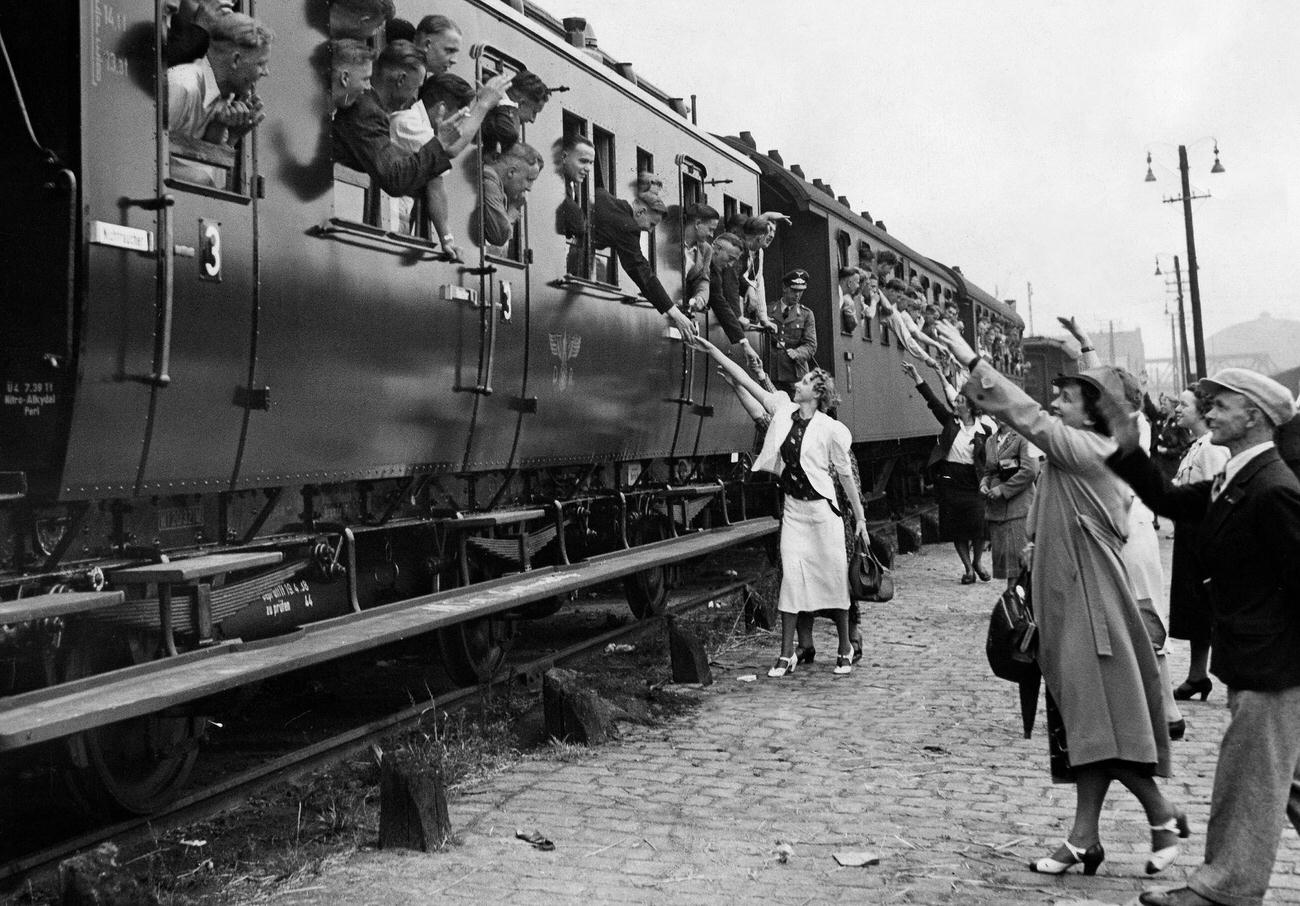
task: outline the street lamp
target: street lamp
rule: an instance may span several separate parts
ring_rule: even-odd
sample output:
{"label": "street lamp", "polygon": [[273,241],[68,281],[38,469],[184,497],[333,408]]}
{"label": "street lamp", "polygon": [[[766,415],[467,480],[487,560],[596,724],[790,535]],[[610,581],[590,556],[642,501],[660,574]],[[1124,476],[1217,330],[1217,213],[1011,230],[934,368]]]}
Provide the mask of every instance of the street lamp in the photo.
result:
{"label": "street lamp", "polygon": [[[1181,367],[1182,383],[1187,383],[1190,373],[1190,366],[1189,362],[1182,278],[1180,261],[1178,255],[1172,255],[1176,277],[1175,284],[1177,292],[1179,337],[1178,348],[1173,350],[1173,355],[1179,362]],[[1159,261],[1160,255],[1155,258],[1155,276],[1163,276]]]}
{"label": "street lamp", "polygon": [[[1206,363],[1197,266],[1191,205],[1192,199],[1209,198],[1209,193],[1192,196],[1189,181],[1189,169],[1186,145],[1178,145],[1182,195],[1163,199],[1164,203],[1182,203],[1185,223],[1191,302],[1197,378],[1206,377]],[[1218,139],[1213,139],[1215,160],[1210,172],[1214,174],[1226,172],[1219,159]],[[1148,167],[1145,182],[1157,181],[1151,166],[1151,153],[1147,152]]]}

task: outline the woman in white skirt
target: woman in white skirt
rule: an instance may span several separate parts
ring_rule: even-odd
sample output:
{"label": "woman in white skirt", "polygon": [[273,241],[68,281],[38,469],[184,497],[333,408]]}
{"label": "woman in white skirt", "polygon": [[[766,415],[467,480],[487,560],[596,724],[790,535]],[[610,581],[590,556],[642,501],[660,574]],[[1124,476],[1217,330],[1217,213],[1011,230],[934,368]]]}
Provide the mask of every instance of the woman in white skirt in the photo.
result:
{"label": "woman in white skirt", "polygon": [[779,476],[784,497],[780,549],[783,574],[778,605],[782,618],[782,641],[780,655],[768,676],[781,677],[793,672],[796,666],[795,639],[798,614],[833,609],[839,642],[835,674],[851,673],[853,653],[848,621],[849,597],[842,517],[834,505],[835,491],[831,474],[832,468],[848,499],[862,542],[869,542],[861,500],[851,465],[851,435],[848,428],[825,413],[835,403],[833,378],[823,369],[813,369],[794,384],[791,393],[767,390],[709,341],[699,336],[693,341],[708,353],[740,387],[761,404],[772,418],[752,470],[767,471]]}

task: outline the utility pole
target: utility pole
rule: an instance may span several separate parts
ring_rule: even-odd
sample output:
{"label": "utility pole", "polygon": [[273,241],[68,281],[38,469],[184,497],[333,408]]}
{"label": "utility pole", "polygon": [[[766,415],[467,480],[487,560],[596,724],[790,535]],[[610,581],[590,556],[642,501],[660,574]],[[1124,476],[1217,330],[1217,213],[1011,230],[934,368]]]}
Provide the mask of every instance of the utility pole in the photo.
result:
{"label": "utility pole", "polygon": [[1189,278],[1196,365],[1196,375],[1198,379],[1206,377],[1206,361],[1199,290],[1198,271],[1196,257],[1191,203],[1192,199],[1189,182],[1189,169],[1186,146],[1178,145],[1182,192],[1181,200],[1183,208],[1189,265]]}
{"label": "utility pole", "polygon": [[1027,307],[1029,326],[1029,330],[1028,335],[1034,335],[1033,322],[1033,313],[1032,302],[1033,296],[1032,283],[1027,282]]}
{"label": "utility pole", "polygon": [[1114,366],[1116,361],[1115,338],[1114,324],[1113,320],[1109,320],[1109,364]]}
{"label": "utility pole", "polygon": [[[1177,291],[1180,344],[1180,353],[1183,378],[1184,382],[1190,383],[1190,365],[1188,355],[1187,337],[1180,260],[1175,254],[1174,259]],[[1198,359],[1198,377],[1204,376],[1203,347],[1199,353],[1202,358]]]}

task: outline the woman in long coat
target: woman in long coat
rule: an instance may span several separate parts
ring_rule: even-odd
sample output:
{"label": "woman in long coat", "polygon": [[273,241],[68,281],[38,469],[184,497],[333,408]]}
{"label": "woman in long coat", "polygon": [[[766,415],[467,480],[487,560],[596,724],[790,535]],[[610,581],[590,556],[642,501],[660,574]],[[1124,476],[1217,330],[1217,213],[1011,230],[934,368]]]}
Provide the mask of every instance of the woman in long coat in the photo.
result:
{"label": "woman in long coat", "polygon": [[1061,381],[1052,416],[976,354],[954,328],[940,324],[938,334],[971,376],[963,390],[983,409],[1003,419],[1044,452],[1047,461],[1039,480],[1031,526],[1031,581],[1035,615],[1039,628],[1038,659],[1048,691],[1049,746],[1054,780],[1076,783],[1076,818],[1064,844],[1050,856],[1030,865],[1035,872],[1060,873],[1078,863],[1091,875],[1104,858],[1097,825],[1110,783],[1117,779],[1140,800],[1151,826],[1153,851],[1146,867],[1149,874],[1167,867],[1178,854],[1178,839],[1187,835],[1185,816],[1168,803],[1153,778],[1170,775],[1169,740],[1156,657],[1130,586],[1121,553],[1127,532],[1128,490],[1108,470],[1104,461],[1116,448],[1095,405],[1102,391],[1123,396],[1121,381],[1113,368],[1095,369]]}
{"label": "woman in long coat", "polygon": [[999,421],[999,429],[986,443],[984,473],[980,483],[980,491],[985,500],[985,516],[989,531],[993,577],[1006,580],[1008,592],[1014,588],[1021,574],[1020,555],[1026,543],[1026,522],[1035,493],[1035,484],[1039,471],[1038,455],[1028,442],[1004,421]]}

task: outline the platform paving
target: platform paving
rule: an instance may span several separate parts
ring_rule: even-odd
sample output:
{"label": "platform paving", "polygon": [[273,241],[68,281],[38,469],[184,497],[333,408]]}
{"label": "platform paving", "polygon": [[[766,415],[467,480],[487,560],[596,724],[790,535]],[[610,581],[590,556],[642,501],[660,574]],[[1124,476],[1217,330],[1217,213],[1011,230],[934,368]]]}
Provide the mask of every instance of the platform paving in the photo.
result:
{"label": "platform paving", "polygon": [[[818,662],[781,681],[764,676],[775,655],[773,638],[761,633],[721,655],[714,664],[715,685],[701,691],[698,711],[659,728],[628,728],[620,741],[561,760],[532,760],[455,794],[450,806],[459,844],[436,854],[362,852],[296,889],[282,890],[272,900],[284,904],[568,903],[997,904],[1131,904],[1141,890],[1178,885],[1199,860],[1219,739],[1228,717],[1222,688],[1186,708],[1187,739],[1174,744],[1176,776],[1164,784],[1169,796],[1187,810],[1194,833],[1178,863],[1157,881],[1142,874],[1150,839],[1138,803],[1117,785],[1101,820],[1107,859],[1096,877],[1046,877],[1028,872],[1025,864],[1057,847],[1073,815],[1073,787],[1050,784],[1042,705],[1033,739],[1022,739],[1015,686],[992,677],[983,655],[984,633],[998,583],[961,586],[954,552],[933,544],[898,561],[896,599],[866,610],[867,657],[850,676],[833,676],[834,635],[828,621],[817,626]],[[1268,902],[1300,904],[1300,840],[1286,830]],[[536,830],[556,843],[554,852],[542,852],[515,838],[516,829]],[[879,864],[841,868],[833,854],[864,851],[879,855]],[[1171,666],[1175,678],[1186,674],[1186,648],[1176,641]]]}

